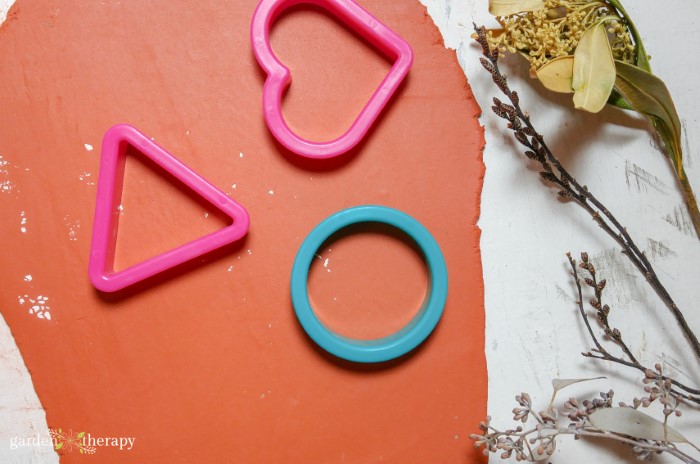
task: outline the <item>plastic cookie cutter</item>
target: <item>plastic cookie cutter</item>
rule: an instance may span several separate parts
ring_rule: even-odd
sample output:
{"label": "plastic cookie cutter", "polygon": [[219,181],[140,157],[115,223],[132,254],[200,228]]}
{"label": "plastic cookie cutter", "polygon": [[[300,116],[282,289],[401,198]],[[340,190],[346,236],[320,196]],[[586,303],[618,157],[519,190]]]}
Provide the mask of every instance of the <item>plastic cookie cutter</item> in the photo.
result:
{"label": "plastic cookie cutter", "polygon": [[[105,133],[102,144],[102,150],[88,271],[91,282],[99,290],[106,292],[116,291],[240,239],[248,232],[250,222],[248,213],[244,208],[135,128],[124,123],[112,127]],[[116,238],[119,215],[118,206],[121,195],[117,195],[117,186],[121,190],[127,148],[131,145],[182,183],[215,206],[233,220],[230,225],[207,235],[117,272],[113,268]]]}
{"label": "plastic cookie cutter", "polygon": [[[305,157],[318,159],[335,157],[352,149],[363,138],[406,76],[413,61],[413,53],[407,42],[352,0],[262,0],[255,11],[251,26],[251,43],[258,62],[268,75],[263,90],[263,110],[268,127],[276,139],[289,150]],[[316,5],[324,8],[336,16],[390,58],[395,60],[393,66],[346,133],[336,139],[328,142],[312,142],[299,137],[288,126],[283,117],[281,107],[282,96],[291,82],[291,72],[275,56],[270,45],[269,34],[272,24],[281,12],[292,6],[305,3]]]}
{"label": "plastic cookie cutter", "polygon": [[[388,207],[367,205],[343,210],[327,218],[312,230],[299,249],[291,272],[291,291],[292,301],[298,320],[306,332],[314,342],[333,355],[351,361],[363,363],[374,363],[387,361],[402,356],[415,348],[427,338],[436,326],[442,314],[446,302],[448,287],[448,276],[444,257],[437,243],[427,229],[416,220],[402,212]],[[307,284],[311,263],[318,250],[329,237],[342,229],[357,223],[383,223],[394,227],[406,233],[419,247],[427,264],[429,276],[427,293],[421,308],[411,321],[398,331],[388,336],[371,340],[352,339],[334,332],[320,321],[312,309],[309,298]]]}

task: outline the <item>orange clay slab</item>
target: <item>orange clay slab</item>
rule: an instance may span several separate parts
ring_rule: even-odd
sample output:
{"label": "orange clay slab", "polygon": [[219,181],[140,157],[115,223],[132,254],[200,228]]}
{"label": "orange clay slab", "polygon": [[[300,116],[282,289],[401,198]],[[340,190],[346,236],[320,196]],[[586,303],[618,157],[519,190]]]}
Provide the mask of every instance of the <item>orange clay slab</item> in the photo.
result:
{"label": "orange clay slab", "polygon": [[[248,31],[256,1],[221,2],[18,0],[0,31],[0,122],[1,190],[0,305],[30,371],[50,427],[86,431],[94,437],[135,437],[131,451],[99,446],[94,456],[62,449],[62,462],[139,463],[237,462],[462,463],[480,461],[468,437],[486,413],[483,299],[477,218],[483,168],[480,157],[483,140],[477,121],[478,110],[452,51],[446,50],[424,8],[416,1],[364,0],[361,5],[410,43],[416,58],[406,80],[359,147],[334,160],[303,160],[286,152],[267,131],[261,109],[264,75],[253,58]],[[432,336],[415,352],[388,365],[358,366],[336,360],[315,347],[296,322],[289,295],[289,275],[297,248],[314,225],[337,210],[361,204],[381,204],[402,210],[426,225],[442,248],[450,275],[450,292],[442,319]],[[87,269],[102,134],[117,121],[131,124],[249,210],[252,227],[245,239],[115,294],[100,294],[90,286]],[[279,18],[272,31],[272,48],[295,76],[283,104],[284,117],[296,134],[311,140],[330,140],[346,131],[392,64],[322,9],[298,5]],[[336,330],[360,338],[372,338],[400,328],[418,308],[426,288],[425,266],[408,243],[380,230],[362,230],[332,239],[320,249],[310,277],[310,296],[321,318]],[[115,262],[118,270],[223,227],[226,219],[162,175],[135,151],[127,153]],[[41,296],[41,315],[29,305]]]}

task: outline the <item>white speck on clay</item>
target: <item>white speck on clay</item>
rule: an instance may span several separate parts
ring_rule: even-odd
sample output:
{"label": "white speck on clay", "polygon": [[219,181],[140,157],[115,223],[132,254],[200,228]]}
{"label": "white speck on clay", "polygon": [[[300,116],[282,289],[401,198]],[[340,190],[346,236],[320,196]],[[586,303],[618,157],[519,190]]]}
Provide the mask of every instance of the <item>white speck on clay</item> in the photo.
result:
{"label": "white speck on clay", "polygon": [[328,272],[332,272],[331,271],[328,267],[329,263],[329,258],[327,258],[325,259],[323,264],[324,268],[326,268]]}
{"label": "white speck on clay", "polygon": [[10,180],[2,180],[4,181],[0,181],[0,192],[7,193],[11,193],[15,186]]}
{"label": "white speck on clay", "polygon": [[18,191],[14,182],[10,178],[10,173],[8,168],[13,168],[18,169],[21,167],[17,165],[12,165],[0,155],[0,193],[12,193],[14,190],[16,194]]}
{"label": "white speck on clay", "polygon": [[264,399],[266,397],[265,393],[262,393],[259,398],[262,399]]}
{"label": "white speck on clay", "polygon": [[232,271],[234,267],[233,265],[230,265],[227,269],[228,272],[232,272]]}
{"label": "white speck on clay", "polygon": [[253,250],[250,249],[246,250],[248,255],[252,255],[252,251]]}
{"label": "white speck on clay", "polygon": [[89,144],[85,143],[87,144],[84,144],[85,149],[88,151],[92,151],[94,149],[93,145]]}
{"label": "white speck on clay", "polygon": [[245,157],[244,156],[243,152],[239,152],[239,157],[241,158]]}
{"label": "white speck on clay", "polygon": [[32,275],[28,274],[24,276],[24,281],[27,282],[31,282],[33,278]]}
{"label": "white speck on clay", "polygon": [[455,434],[454,437],[455,440],[458,440],[459,439],[459,435],[457,434]]}
{"label": "white speck on clay", "polygon": [[95,184],[91,177],[91,173],[89,172],[83,172],[83,173],[79,175],[79,180],[84,182],[88,185],[90,186],[94,186]]}
{"label": "white speck on clay", "polygon": [[78,233],[80,229],[80,221],[76,219],[71,221],[67,214],[64,218],[64,223],[68,230],[68,237],[70,241],[78,241]]}
{"label": "white speck on clay", "polygon": [[119,204],[117,208],[117,211],[118,209],[120,215],[123,215],[124,213],[124,208],[122,204]]}
{"label": "white speck on clay", "polygon": [[204,217],[207,218],[208,218],[209,214],[209,212],[207,211],[204,212]]}
{"label": "white speck on clay", "polygon": [[268,189],[268,194],[273,195],[274,195],[274,192],[271,188],[269,191]]}
{"label": "white speck on clay", "polygon": [[21,211],[20,214],[20,229],[21,233],[27,233],[27,227],[26,229],[27,221],[27,217],[25,211]]}
{"label": "white speck on clay", "polygon": [[190,130],[186,130],[185,135],[189,135],[190,134]]}
{"label": "white speck on clay", "polygon": [[40,295],[35,298],[30,297],[26,294],[22,296],[18,296],[18,301],[21,307],[27,307],[28,313],[35,316],[40,319],[52,320],[51,319],[50,307],[48,303],[49,298],[45,296]]}

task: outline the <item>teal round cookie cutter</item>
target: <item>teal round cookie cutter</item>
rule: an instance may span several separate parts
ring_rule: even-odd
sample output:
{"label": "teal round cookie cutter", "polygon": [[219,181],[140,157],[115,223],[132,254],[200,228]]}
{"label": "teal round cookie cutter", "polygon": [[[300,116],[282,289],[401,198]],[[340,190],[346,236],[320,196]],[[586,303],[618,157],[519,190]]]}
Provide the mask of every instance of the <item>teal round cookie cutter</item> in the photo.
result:
{"label": "teal round cookie cutter", "polygon": [[[448,276],[445,260],[437,242],[426,228],[412,217],[398,210],[383,206],[365,205],[342,210],[327,218],[314,228],[302,244],[295,259],[291,275],[291,296],[296,315],[302,327],[314,342],[328,352],[342,359],[360,363],[375,363],[387,361],[409,353],[426,339],[436,326],[443,312],[446,301],[448,288]],[[307,283],[311,264],[318,250],[328,238],[337,232],[352,225],[362,223],[380,223],[392,226],[408,235],[419,246],[428,267],[428,285],[426,296],[420,309],[411,321],[398,331],[388,336],[370,340],[354,339],[338,334],[322,323],[314,312],[309,299]]]}

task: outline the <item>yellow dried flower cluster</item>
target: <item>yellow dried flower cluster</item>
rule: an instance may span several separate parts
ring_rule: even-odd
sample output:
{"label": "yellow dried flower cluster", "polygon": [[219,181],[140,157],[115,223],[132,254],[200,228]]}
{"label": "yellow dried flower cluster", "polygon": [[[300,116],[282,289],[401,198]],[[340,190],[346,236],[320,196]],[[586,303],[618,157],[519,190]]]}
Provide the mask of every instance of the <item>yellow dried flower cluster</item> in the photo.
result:
{"label": "yellow dried flower cluster", "polygon": [[613,8],[603,1],[585,0],[546,0],[542,9],[505,16],[496,17],[502,28],[486,31],[490,47],[513,53],[520,52],[530,61],[532,73],[554,58],[573,54],[581,38],[588,29],[605,19],[607,25],[614,58],[623,61],[633,63],[635,48],[628,30]]}

